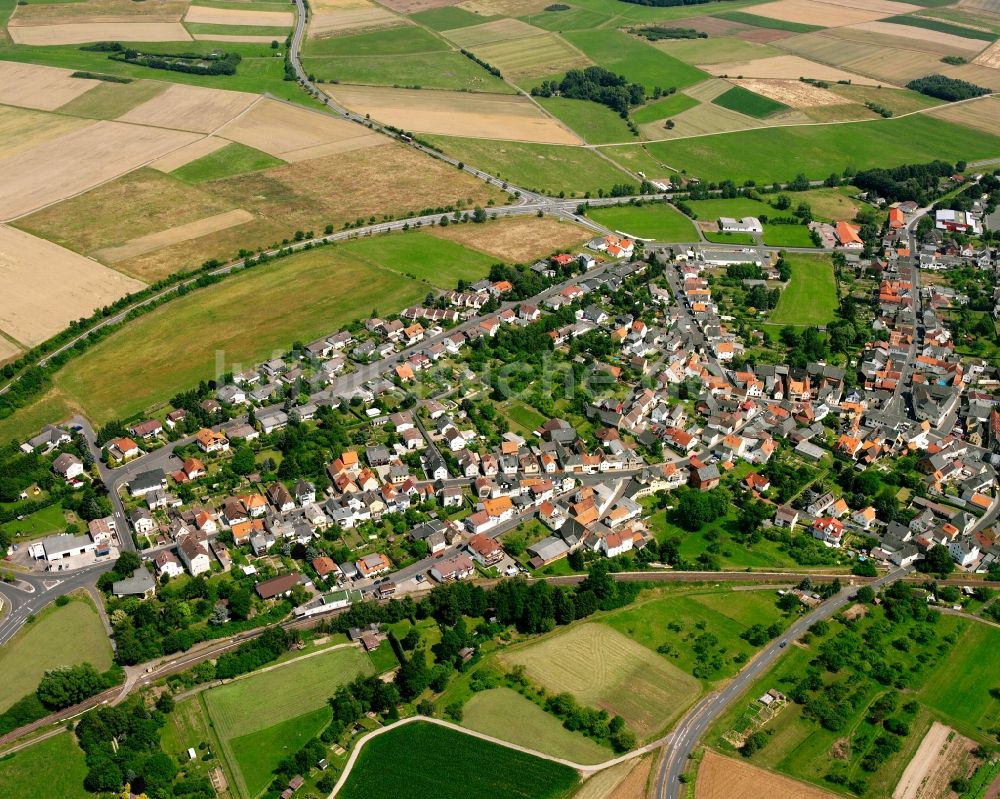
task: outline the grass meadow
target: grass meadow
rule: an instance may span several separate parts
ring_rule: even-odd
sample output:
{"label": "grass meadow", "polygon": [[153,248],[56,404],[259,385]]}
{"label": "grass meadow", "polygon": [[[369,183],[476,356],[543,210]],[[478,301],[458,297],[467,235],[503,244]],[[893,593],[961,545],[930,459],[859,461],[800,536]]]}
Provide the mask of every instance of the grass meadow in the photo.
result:
{"label": "grass meadow", "polygon": [[320,81],[382,86],[416,86],[428,89],[448,89],[505,93],[512,93],[512,89],[501,80],[487,72],[474,62],[457,52],[436,51],[395,55],[325,56],[316,55],[303,57],[303,66]]}
{"label": "grass meadow", "polygon": [[234,176],[281,165],[285,162],[271,155],[239,143],[234,142],[226,145],[173,171],[171,175],[189,183],[197,183]]}
{"label": "grass meadow", "polygon": [[768,325],[821,326],[833,320],[838,306],[837,293],[831,258],[824,255],[787,254],[785,259],[791,267],[792,275],[788,285],[782,292],[777,305],[768,318]]}
{"label": "grass meadow", "polygon": [[333,717],[328,705],[318,709],[229,740],[228,744],[234,759],[234,765],[238,767],[250,796],[258,796],[273,779],[273,770],[282,759],[293,754],[324,729]]}
{"label": "grass meadow", "polygon": [[100,671],[108,669],[112,662],[112,650],[98,613],[90,599],[74,596],[68,604],[62,607],[50,605],[38,615],[35,621],[22,628],[0,651],[0,674],[5,675],[0,687],[0,711],[5,710],[21,698],[35,690],[44,671],[89,662]]}
{"label": "grass meadow", "polygon": [[717,97],[712,102],[717,105],[752,117],[762,119],[780,111],[785,110],[789,107],[772,99],[755,93],[738,86],[734,86]]}
{"label": "grass meadow", "polygon": [[612,750],[581,734],[567,730],[556,716],[548,713],[533,702],[510,688],[502,687],[475,693],[463,708],[463,727],[580,764],[592,764],[604,762],[614,756]]}
{"label": "grass meadow", "polygon": [[578,134],[588,143],[595,144],[630,141],[634,138],[625,121],[616,113],[606,106],[589,101],[558,97],[546,98],[534,98],[544,109]]}
{"label": "grass meadow", "polygon": [[771,18],[739,11],[732,11],[717,15],[721,18],[734,22],[761,28],[789,31],[796,33],[807,33],[822,30],[822,26],[818,26]]}
{"label": "grass meadow", "polygon": [[497,259],[449,240],[436,237],[421,231],[402,233],[397,233],[361,239],[342,245],[342,252],[377,269],[388,270],[408,278],[428,283],[440,289],[448,290],[455,289],[458,279],[474,282],[486,276]]}
{"label": "grass meadow", "polygon": [[644,85],[648,92],[657,87],[682,89],[709,77],[703,71],[670,56],[645,42],[618,31],[598,30],[566,32],[565,38],[598,64],[616,73],[624,75],[629,81]]}
{"label": "grass meadow", "polygon": [[39,510],[20,520],[16,519],[0,525],[0,529],[9,534],[13,543],[19,543],[25,540],[32,540],[49,535],[63,532],[67,524],[61,503],[55,503]]}
{"label": "grass meadow", "polygon": [[0,758],[0,795],[20,799],[88,799],[94,796],[83,788],[84,779],[88,771],[83,751],[79,748],[71,734],[63,733],[39,742],[11,755]]}
{"label": "grass meadow", "polygon": [[651,102],[638,109],[630,115],[637,124],[643,124],[669,118],[698,105],[697,100],[684,94],[676,93],[669,97]]}
{"label": "grass meadow", "polygon": [[690,220],[671,206],[663,203],[647,203],[641,206],[627,205],[588,209],[587,216],[611,229],[644,239],[654,239],[661,242],[689,242],[697,240],[697,234]]}
{"label": "grass meadow", "polygon": [[366,743],[340,793],[341,799],[368,799],[375,796],[392,796],[396,799],[422,799],[432,795],[437,799],[464,799],[468,797],[503,797],[507,799],[561,799],[570,795],[577,785],[578,777],[572,769],[432,724],[416,722],[408,724],[373,738]]}

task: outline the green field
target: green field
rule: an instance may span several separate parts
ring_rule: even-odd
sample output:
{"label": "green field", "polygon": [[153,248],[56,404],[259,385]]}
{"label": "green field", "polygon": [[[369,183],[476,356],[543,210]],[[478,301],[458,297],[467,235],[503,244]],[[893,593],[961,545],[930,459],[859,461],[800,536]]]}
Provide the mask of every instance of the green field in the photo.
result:
{"label": "green field", "polygon": [[669,118],[698,105],[698,101],[683,93],[676,93],[668,97],[648,104],[638,109],[630,115],[637,124],[643,124]]}
{"label": "green field", "polygon": [[777,305],[768,318],[768,325],[821,326],[833,320],[839,305],[831,257],[830,256],[790,254],[785,257],[792,270],[791,280],[782,292]]}
{"label": "green field", "polygon": [[419,231],[402,234],[397,233],[361,239],[342,245],[342,252],[374,267],[394,272],[406,277],[424,282],[445,290],[455,290],[458,280],[474,282],[486,276],[497,259],[449,240],[436,237]]}
{"label": "green field", "polygon": [[989,42],[997,41],[997,35],[991,32],[952,24],[941,20],[920,16],[900,15],[886,18],[880,21],[887,23],[895,23],[948,34],[965,38]]}
{"label": "green field", "polygon": [[624,75],[629,81],[644,85],[648,93],[656,87],[682,89],[707,78],[707,73],[670,56],[645,42],[619,31],[602,29],[594,31],[575,31],[566,33],[564,37],[598,64],[613,72]]}
{"label": "green field", "polygon": [[413,26],[404,26],[362,34],[311,39],[307,40],[303,50],[303,56],[357,56],[395,55],[449,50],[448,46],[443,40],[419,27]]}
{"label": "green field", "polygon": [[[709,181],[732,180],[738,184],[751,178],[759,183],[793,179],[799,172],[817,180],[850,166],[858,170],[876,167],[889,167],[905,163],[923,163],[934,159],[973,160],[1000,157],[1000,137],[919,115],[904,118],[828,125],[785,126],[647,144],[650,153],[665,163]],[[907,148],[898,148],[898,141],[907,141]]]}
{"label": "green field", "polygon": [[112,649],[98,614],[90,599],[74,598],[66,606],[49,605],[33,623],[22,628],[0,651],[0,674],[4,675],[3,683],[0,687],[0,711],[6,710],[18,700],[35,690],[44,671],[89,662],[100,671],[108,670],[112,662]]}
{"label": "green field", "polygon": [[547,111],[576,132],[588,143],[595,144],[629,141],[634,137],[624,120],[608,107],[595,102],[558,97],[546,98],[539,97],[534,99]]}
{"label": "green field", "polygon": [[293,754],[324,729],[333,717],[328,705],[316,710],[230,740],[228,744],[250,795],[258,796],[274,778],[273,771],[282,759]]}
{"label": "green field", "polygon": [[0,525],[0,529],[9,534],[13,543],[18,543],[22,540],[30,540],[61,532],[66,529],[67,524],[61,503],[55,503],[27,516],[21,520],[14,520]]}
{"label": "green field", "polygon": [[370,674],[373,670],[369,659],[356,648],[342,648],[296,659],[269,671],[254,674],[206,691],[204,698],[210,719],[231,764],[254,795],[265,787],[272,769],[287,754],[296,749],[284,750],[285,741],[297,742],[295,748],[320,731],[329,712],[326,702],[339,686],[359,675]]}
{"label": "green field", "polygon": [[562,190],[571,196],[589,191],[596,194],[598,189],[608,190],[617,183],[634,183],[634,179],[594,152],[578,147],[425,135],[421,138],[427,139],[447,154],[461,159],[503,179],[526,188],[557,194]]}
{"label": "green field", "polygon": [[341,799],[369,799],[376,796],[391,796],[395,799],[464,799],[468,797],[489,797],[493,799],[560,799],[569,795],[577,785],[577,774],[570,768],[509,749],[429,723],[409,723],[373,738],[366,743],[340,793]]}
{"label": "green field", "polygon": [[788,247],[814,247],[808,225],[785,225],[767,224],[764,229],[764,243],[769,246]]}
{"label": "green field", "polygon": [[511,421],[522,429],[526,433],[531,433],[548,420],[544,416],[528,406],[518,402],[512,402],[508,407],[504,408],[503,413],[512,420]]}
{"label": "green field", "polygon": [[580,764],[592,764],[604,762],[614,756],[612,751],[580,733],[575,733],[565,729],[559,719],[512,689],[502,687],[475,693],[463,708],[463,726],[490,736]]}
{"label": "green field", "polygon": [[776,212],[768,203],[748,197],[741,196],[733,198],[721,199],[691,200],[687,202],[699,220],[717,220],[722,217],[742,218],[747,216],[756,217],[763,215],[772,215]]}
{"label": "green field", "polygon": [[78,747],[72,735],[63,733],[39,742],[9,756],[0,758],[0,795],[18,799],[91,799],[94,795],[84,790],[83,783],[88,771],[83,751]]}
{"label": "green field", "polygon": [[611,229],[644,239],[654,239],[660,242],[689,242],[697,240],[697,234],[690,220],[671,206],[663,203],[647,203],[641,206],[628,205],[589,209],[586,213],[588,217]]}
{"label": "green field", "polygon": [[662,656],[634,641],[607,625],[599,623],[585,623],[502,653],[500,660],[507,665],[521,664],[532,681],[553,692],[569,691],[582,704],[607,710],[610,715],[620,715],[640,740],[648,739],[668,726],[698,697],[701,687],[698,681]]}
{"label": "green field", "polygon": [[224,355],[227,371],[239,363],[244,367],[260,362],[276,350],[287,350],[295,340],[308,340],[331,333],[352,320],[366,317],[374,307],[393,312],[424,299],[428,285],[391,274],[353,258],[339,247],[323,247],[261,266],[227,280],[224,288],[210,287],[192,292],[136,320],[112,334],[69,363],[53,378],[58,388],[81,405],[94,422],[131,415],[215,375],[217,352]]}
{"label": "green field", "polygon": [[670,649],[669,655],[656,654],[691,675],[705,661],[693,650],[693,641],[707,631],[718,639],[715,650],[724,650],[718,669],[700,676],[706,688],[717,680],[734,675],[741,666],[742,658],[751,656],[756,649],[738,636],[753,624],[769,625],[783,618],[776,605],[774,592],[769,590],[756,591],[712,590],[701,589],[683,593],[664,592],[664,596],[640,603],[605,618],[603,622],[654,652],[662,645]]}
{"label": "green field", "polygon": [[268,154],[234,141],[215,151],[193,161],[173,171],[172,175],[188,183],[197,183],[234,176],[281,165],[284,161]]}
{"label": "green field", "polygon": [[271,36],[274,40],[282,44],[293,28],[277,26],[264,26],[234,25],[207,23],[197,23],[185,22],[184,26],[190,33],[210,36],[219,35]]}
{"label": "green field", "polygon": [[730,21],[762,28],[790,31],[797,33],[806,33],[823,30],[823,26],[817,26],[776,19],[738,11],[720,13],[716,16]]}
{"label": "green field", "polygon": [[756,118],[764,118],[783,110],[787,110],[788,106],[776,101],[745,89],[739,86],[734,86],[711,101],[716,105]]}
{"label": "green field", "polygon": [[512,88],[461,54],[453,51],[433,51],[400,55],[356,56],[308,56],[303,58],[303,66],[320,81],[382,86],[413,86],[431,89],[448,89],[503,93],[513,93]]}
{"label": "green field", "polygon": [[158,81],[139,80],[126,84],[103,82],[58,108],[58,113],[97,119],[112,119],[122,115],[136,106],[153,98],[167,88],[168,84]]}
{"label": "green field", "polygon": [[554,31],[586,30],[596,28],[609,20],[609,15],[596,10],[573,7],[560,11],[543,11],[520,18],[528,23],[547,30]]}
{"label": "green field", "polygon": [[931,708],[947,723],[966,735],[980,739],[989,737],[991,729],[1000,724],[1000,703],[990,694],[990,690],[997,687],[996,663],[1000,646],[1000,632],[983,624],[970,624],[954,645],[938,671],[938,677],[927,681],[920,693],[920,700]]}
{"label": "green field", "polygon": [[414,21],[431,29],[437,31],[451,30],[481,24],[491,19],[454,6],[445,6],[415,13],[410,16]]}
{"label": "green field", "polygon": [[752,245],[756,243],[754,234],[739,232],[710,232],[706,231],[703,235],[708,242],[738,246],[743,245]]}

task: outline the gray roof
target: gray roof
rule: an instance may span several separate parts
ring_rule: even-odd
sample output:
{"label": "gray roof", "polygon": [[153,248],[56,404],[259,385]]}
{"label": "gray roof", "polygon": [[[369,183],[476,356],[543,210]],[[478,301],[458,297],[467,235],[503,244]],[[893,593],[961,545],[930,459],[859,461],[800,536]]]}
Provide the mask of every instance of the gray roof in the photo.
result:
{"label": "gray roof", "polygon": [[116,595],[144,595],[147,591],[155,590],[155,580],[148,570],[144,566],[139,566],[134,571],[132,577],[113,582],[112,592]]}

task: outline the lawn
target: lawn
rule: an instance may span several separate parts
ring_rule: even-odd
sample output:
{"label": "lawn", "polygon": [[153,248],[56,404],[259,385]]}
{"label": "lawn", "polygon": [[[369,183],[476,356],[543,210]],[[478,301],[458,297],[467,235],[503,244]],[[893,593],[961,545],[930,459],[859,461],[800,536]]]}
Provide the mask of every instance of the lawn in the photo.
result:
{"label": "lawn", "polygon": [[[683,593],[665,592],[663,596],[639,603],[605,618],[604,623],[649,649],[668,662],[692,675],[703,660],[693,649],[695,639],[704,633],[710,633],[718,639],[712,649],[721,655],[719,669],[700,675],[706,688],[717,680],[734,675],[740,669],[740,663],[754,653],[755,648],[738,637],[753,624],[770,625],[783,617],[777,607],[774,591],[737,591],[727,588],[720,590],[697,590]],[[656,652],[659,647],[667,648],[668,654]]]}
{"label": "lawn", "polygon": [[234,141],[215,151],[193,161],[173,171],[171,175],[189,183],[196,183],[229,177],[281,165],[284,163],[281,159]]}
{"label": "lawn", "polygon": [[627,205],[588,209],[587,216],[611,229],[643,239],[653,239],[659,242],[689,242],[697,240],[697,234],[690,220],[670,205],[663,203],[647,203],[641,206]]}
{"label": "lawn", "polygon": [[[943,159],[954,161],[1000,157],[1000,137],[921,115],[903,118],[827,125],[784,126],[646,144],[653,156],[677,169],[683,169],[705,181],[733,180],[739,184],[750,178],[760,183],[793,179],[799,173],[821,180],[832,172],[841,173],[848,165],[858,170]],[[905,140],[909,145],[900,149],[896,143]]]}
{"label": "lawn", "polygon": [[588,192],[597,193],[598,189],[610,190],[617,183],[634,183],[634,179],[594,152],[581,147],[525,143],[427,135],[423,137],[448,154],[525,188],[553,194],[564,192],[571,196]]}
{"label": "lawn", "polygon": [[814,247],[808,226],[802,225],[769,224],[764,226],[764,243],[769,246],[788,247]]}
{"label": "lawn", "polygon": [[95,423],[134,414],[216,375],[262,362],[276,350],[285,351],[297,340],[307,341],[333,332],[354,319],[366,318],[373,308],[392,313],[424,299],[428,285],[387,272],[350,256],[343,248],[322,247],[253,269],[244,274],[227,279],[223,287],[208,287],[190,293],[138,319],[104,339],[68,364],[53,378],[59,388],[78,401]]}
{"label": "lawn", "polygon": [[366,743],[339,795],[342,799],[369,799],[376,796],[391,796],[397,799],[421,799],[432,796],[436,799],[463,799],[474,796],[495,799],[560,799],[569,795],[576,787],[578,776],[572,769],[432,724],[416,722],[408,724],[373,738]]}
{"label": "lawn", "polygon": [[698,105],[697,100],[685,94],[676,93],[666,98],[654,101],[634,111],[631,115],[636,124],[643,124],[669,118]]}
{"label": "lawn", "polygon": [[250,796],[258,796],[274,778],[273,770],[282,759],[293,754],[325,728],[332,718],[330,707],[326,705],[316,710],[230,740],[229,745],[234,758],[234,765],[238,767]]}
{"label": "lawn", "polygon": [[787,110],[788,106],[772,99],[752,92],[739,86],[735,86],[716,97],[712,102],[717,105],[755,118],[764,118],[783,110]]}
{"label": "lawn", "polygon": [[0,529],[9,534],[13,543],[19,543],[20,539],[30,540],[65,531],[67,525],[61,503],[55,503],[27,516],[22,520],[14,520],[0,525]]}
{"label": "lawn", "polygon": [[996,663],[1000,647],[1000,631],[983,624],[974,623],[969,626],[954,645],[934,676],[927,680],[920,694],[920,700],[930,707],[946,722],[964,734],[982,740],[990,737],[989,731],[1000,724],[1000,704],[989,692],[997,687]]}
{"label": "lawn", "polygon": [[505,664],[524,664],[529,678],[549,691],[571,693],[583,704],[607,710],[611,715],[621,715],[640,740],[649,738],[668,726],[699,696],[700,686],[697,680],[659,655],[603,623],[585,623],[519,648],[509,649],[499,657]]}
{"label": "lawn", "polygon": [[672,57],[643,41],[616,30],[603,29],[599,30],[566,32],[564,37],[598,64],[613,72],[624,75],[630,82],[639,83],[646,87],[647,92],[651,92],[655,87],[683,89],[708,77],[703,71]]}
{"label": "lawn", "polygon": [[503,412],[513,423],[521,428],[525,434],[529,434],[547,421],[546,417],[535,410],[519,402],[512,402]]}
{"label": "lawn", "polygon": [[713,243],[732,245],[752,245],[757,242],[753,234],[737,232],[710,232],[706,231],[704,234],[706,240]]}
{"label": "lawn", "polygon": [[424,282],[445,290],[454,290],[459,280],[474,282],[488,275],[490,267],[498,260],[450,240],[436,237],[421,231],[404,232],[366,238],[343,245],[342,252],[374,267],[389,270],[405,277]]}
{"label": "lawn", "polygon": [[603,762],[615,756],[610,749],[583,735],[567,730],[556,716],[548,713],[533,702],[510,688],[501,687],[475,693],[463,708],[463,726],[478,732],[581,764],[593,764]]}
{"label": "lawn", "polygon": [[353,84],[465,90],[512,94],[512,89],[500,79],[492,75],[477,64],[459,53],[451,51],[431,51],[401,55],[322,56],[307,56],[303,58],[303,66],[321,82],[337,82]]}
{"label": "lawn", "polygon": [[558,97],[546,98],[534,98],[544,109],[577,133],[588,143],[595,144],[630,141],[634,137],[623,119],[608,107],[592,101]]}
{"label": "lawn", "polygon": [[77,745],[72,735],[67,733],[57,735],[35,744],[0,760],[0,795],[20,799],[91,799],[94,795],[84,790],[83,781],[88,772],[84,753]]}
{"label": "lawn", "polygon": [[0,420],[0,441],[9,441],[14,440],[21,442],[37,433],[46,424],[64,420],[72,416],[76,409],[75,403],[70,403],[62,393],[55,390],[49,390],[42,394],[37,401],[23,408],[15,410],[13,414]]}
{"label": "lawn", "polygon": [[824,255],[787,254],[786,259],[792,270],[791,278],[787,287],[782,291],[778,304],[768,318],[768,323],[773,325],[814,326],[824,325],[833,320],[838,306],[837,292],[831,257]]}
{"label": "lawn", "polygon": [[746,197],[734,197],[736,198],[722,199],[692,200],[687,202],[699,220],[717,220],[721,217],[743,218],[748,216],[757,217],[764,215],[773,215],[777,212],[767,202]]}
{"label": "lawn", "polygon": [[357,676],[374,672],[370,660],[355,647],[325,651],[318,655],[298,658],[276,668],[249,676],[209,690],[203,694],[209,717],[230,762],[247,788],[256,787],[251,795],[256,795],[267,783],[267,776],[286,752],[277,748],[279,742],[289,739],[302,742],[320,731],[323,725],[320,714],[329,719],[327,701],[340,685],[348,683]]}
{"label": "lawn", "polygon": [[75,597],[64,607],[50,605],[40,613],[34,622],[23,627],[0,651],[0,672],[4,677],[0,690],[0,711],[5,710],[24,696],[35,690],[44,671],[89,662],[100,671],[108,669],[112,662],[112,650],[97,611],[90,599]]}

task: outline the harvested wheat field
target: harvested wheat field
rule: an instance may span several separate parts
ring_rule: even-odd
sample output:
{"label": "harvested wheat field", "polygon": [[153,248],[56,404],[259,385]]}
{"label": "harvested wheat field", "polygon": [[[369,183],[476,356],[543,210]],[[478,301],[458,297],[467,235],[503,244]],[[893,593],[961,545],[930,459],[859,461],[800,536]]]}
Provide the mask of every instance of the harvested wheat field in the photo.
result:
{"label": "harvested wheat field", "polygon": [[633,799],[644,795],[647,778],[652,765],[652,760],[649,756],[628,760],[597,772],[590,776],[573,795],[573,799]]}
{"label": "harvested wheat field", "polygon": [[119,246],[96,251],[92,256],[111,265],[180,243],[185,242],[243,224],[254,219],[253,214],[241,209],[236,209],[133,239]]}
{"label": "harvested wheat field", "polygon": [[134,108],[120,117],[117,121],[202,133],[211,133],[247,109],[259,99],[257,95],[202,87],[173,84],[158,96]]}
{"label": "harvested wheat field", "polygon": [[550,0],[466,0],[460,4],[460,8],[486,17],[499,15],[509,17],[518,17],[540,12],[550,4]]}
{"label": "harvested wheat field", "polygon": [[91,124],[89,121],[61,115],[51,114],[12,107],[0,106],[0,165],[5,159],[30,150],[47,141],[61,137]]}
{"label": "harvested wheat field", "polygon": [[11,27],[74,23],[109,22],[179,22],[189,5],[190,0],[157,0],[153,2],[136,2],[132,0],[80,0],[76,2],[29,3],[17,6],[10,22]]}
{"label": "harvested wheat field", "polygon": [[446,31],[442,34],[453,41],[461,47],[468,48],[474,48],[488,44],[539,35],[545,35],[547,31],[516,19],[500,19],[495,21]]}
{"label": "harvested wheat field", "polygon": [[969,64],[956,66],[941,64],[940,72],[948,76],[965,80],[989,88],[995,92],[1000,91],[1000,69],[994,69],[976,64]]}
{"label": "harvested wheat field", "polygon": [[807,784],[761,769],[739,760],[723,756],[711,750],[706,750],[698,771],[695,787],[695,799],[758,799],[762,797],[787,797],[797,799],[833,799],[836,795]]}
{"label": "harvested wheat field", "polygon": [[387,28],[411,23],[406,19],[370,2],[357,5],[345,6],[320,4],[313,6],[314,11],[309,20],[308,31],[308,38],[320,38]]}
{"label": "harvested wheat field", "polygon": [[585,68],[593,63],[589,58],[556,33],[547,34],[485,45],[476,48],[476,55],[487,62],[498,67],[505,77],[516,78],[538,77],[575,68]]}
{"label": "harvested wheat field", "polygon": [[885,22],[874,21],[851,26],[855,29],[872,33],[883,38],[901,38],[908,41],[910,45],[920,49],[923,44],[937,45],[929,49],[937,53],[941,47],[948,51],[955,51],[963,55],[977,53],[984,48],[983,41],[938,31],[929,30],[912,26]]}
{"label": "harvested wheat field", "polygon": [[144,284],[52,243],[0,224],[0,282],[5,287],[0,299],[0,329],[16,340],[30,346],[40,343],[66,327],[69,322],[91,314],[94,310],[124,295],[142,289]]}
{"label": "harvested wheat field", "polygon": [[892,799],[936,799],[950,794],[949,784],[954,777],[966,777],[970,755],[977,746],[976,742],[960,735],[947,726],[934,722],[904,772],[892,795]]}
{"label": "harvested wheat field", "polygon": [[6,61],[0,61],[0,104],[17,106],[39,110],[54,110],[100,84],[100,81],[70,77],[72,70]]}
{"label": "harvested wheat field", "polygon": [[926,112],[931,116],[989,133],[995,133],[1000,127],[1000,101],[993,97],[984,97],[973,101],[956,104],[944,105]]}
{"label": "harvested wheat field", "polygon": [[357,124],[346,121],[321,112],[313,111],[269,99],[263,99],[244,114],[218,131],[218,135],[292,162],[381,145],[390,142],[388,138]]}
{"label": "harvested wheat field", "polygon": [[698,681],[660,656],[610,627],[599,623],[586,623],[519,648],[506,651],[500,657],[505,664],[523,664],[528,676],[550,691],[571,693],[583,704],[605,709],[612,715],[621,715],[640,739],[644,739],[666,726],[697,698],[701,688]]}
{"label": "harvested wheat field", "polygon": [[709,102],[730,89],[731,87],[728,81],[717,78],[713,78],[701,82],[685,89],[682,93],[702,102]]}
{"label": "harvested wheat field", "polygon": [[767,79],[745,79],[731,81],[735,84],[753,92],[777,101],[793,108],[808,108],[820,106],[844,105],[844,98],[830,91],[799,81]]}
{"label": "harvested wheat field", "polygon": [[821,2],[815,0],[779,0],[775,2],[746,8],[742,11],[760,16],[789,22],[827,27],[843,26],[881,19],[888,16],[897,15],[919,10],[918,6],[881,0],[858,0],[856,4],[835,1]]}
{"label": "harvested wheat field", "polygon": [[212,153],[228,144],[227,140],[210,136],[198,139],[187,145],[152,162],[149,166],[164,173],[169,173],[185,165]]}
{"label": "harvested wheat field", "polygon": [[[409,14],[418,12],[446,7],[459,4],[462,0],[382,0],[382,4],[393,10],[403,14]],[[356,0],[343,0],[346,2],[356,2]]]}
{"label": "harvested wheat field", "polygon": [[775,117],[769,118],[766,122],[711,103],[705,103],[670,117],[675,125],[668,130],[661,122],[650,123],[640,126],[640,131],[646,139],[652,140],[686,138],[724,132],[730,132],[772,126],[775,122]]}
{"label": "harvested wheat field", "polygon": [[43,142],[31,149],[0,160],[0,172],[5,178],[0,184],[0,220],[10,220],[77,194],[159,158],[193,141],[195,134],[101,121],[59,137]]}
{"label": "harvested wheat field", "polygon": [[990,68],[995,68],[1000,69],[1000,39],[981,52],[973,61],[974,64]]}
{"label": "harvested wheat field", "polygon": [[241,26],[292,27],[294,23],[294,14],[290,11],[286,12],[249,10],[190,6],[183,20],[190,23],[199,23]]}
{"label": "harvested wheat field", "polygon": [[444,91],[414,90],[336,85],[330,90],[339,102],[358,113],[371,114],[372,118],[399,128],[418,132],[489,139],[499,139],[552,144],[580,144],[580,139],[557,121],[546,115],[526,97]]}
{"label": "harvested wheat field", "polygon": [[761,59],[713,64],[698,67],[711,74],[718,76],[727,75],[731,77],[797,80],[802,77],[833,82],[840,80],[848,80],[855,83],[874,84],[872,79],[837,68],[816,63],[795,55],[784,55]]}
{"label": "harvested wheat field", "polygon": [[75,44],[103,41],[136,42],[175,42],[192,41],[191,36],[181,24],[172,22],[156,23],[128,23],[103,22],[48,25],[25,27],[8,27],[8,32],[15,43],[36,46]]}
{"label": "harvested wheat field", "polygon": [[508,263],[528,263],[562,249],[572,247],[592,237],[592,232],[570,223],[550,218],[524,217],[515,217],[493,221],[480,225],[453,225],[432,228],[428,231],[437,237],[454,241],[488,254]]}
{"label": "harvested wheat field", "polygon": [[4,364],[16,358],[22,351],[19,347],[0,335],[0,364]]}

